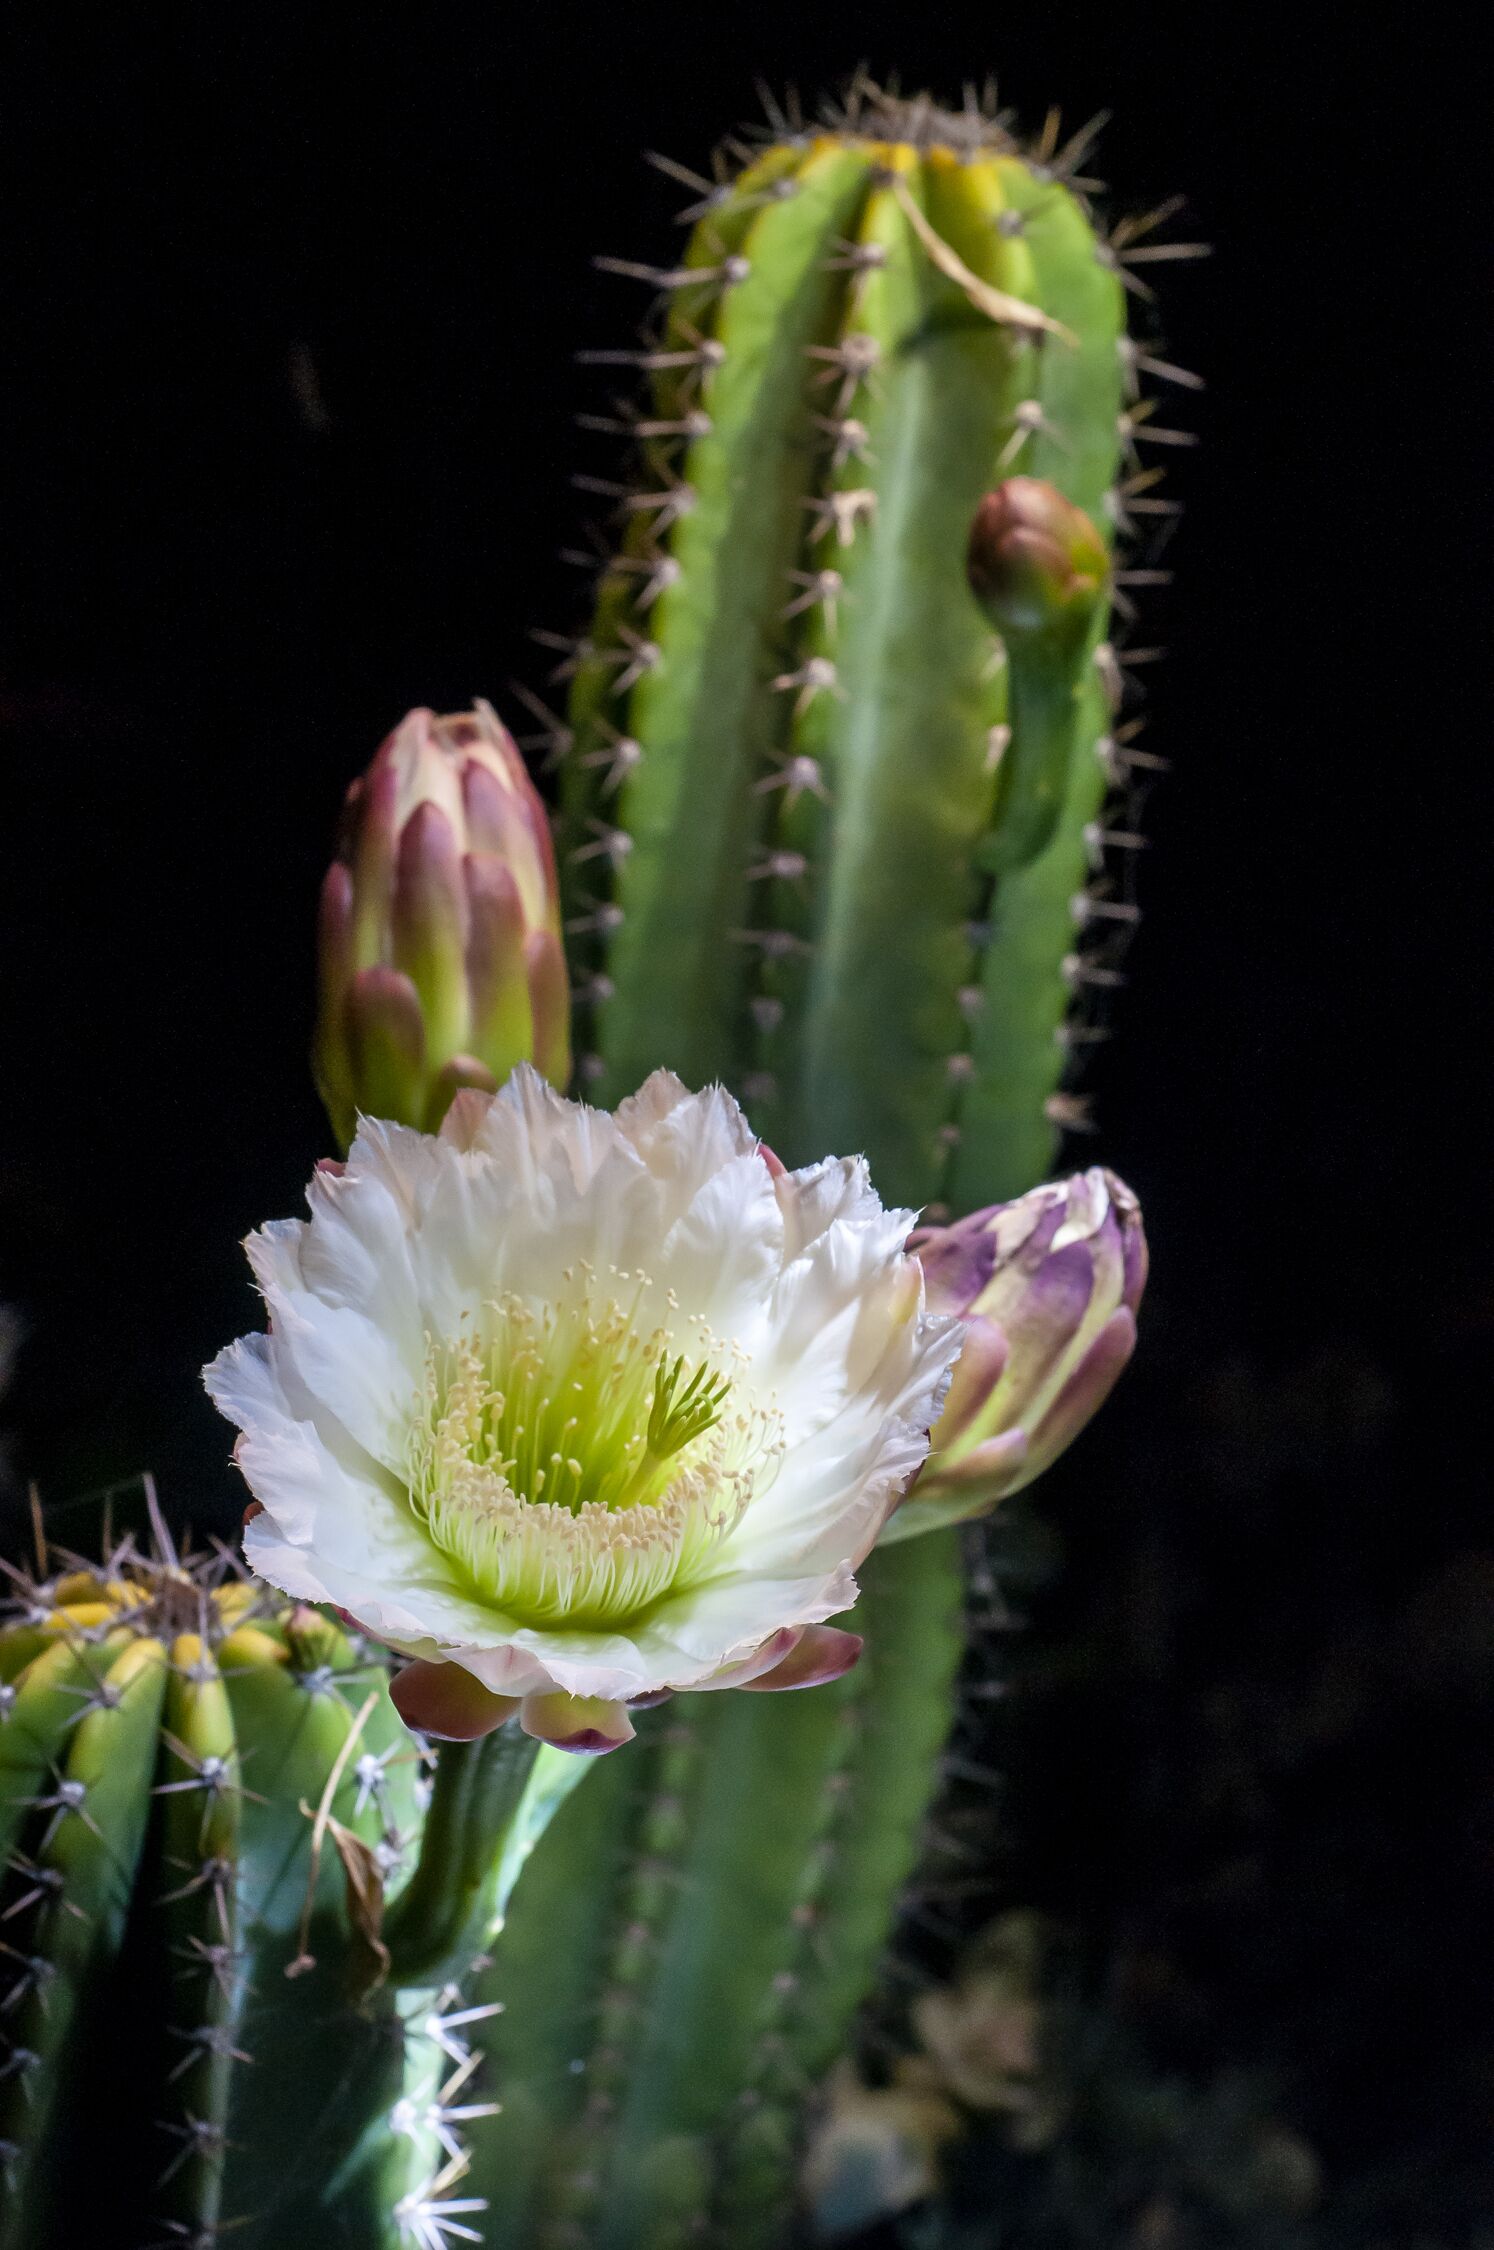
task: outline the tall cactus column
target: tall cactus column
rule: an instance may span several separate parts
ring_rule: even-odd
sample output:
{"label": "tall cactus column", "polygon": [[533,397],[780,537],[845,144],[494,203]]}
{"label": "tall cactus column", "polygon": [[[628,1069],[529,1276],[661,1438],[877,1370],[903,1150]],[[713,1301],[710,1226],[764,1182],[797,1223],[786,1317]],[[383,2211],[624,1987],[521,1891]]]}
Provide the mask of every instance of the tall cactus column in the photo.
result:
{"label": "tall cactus column", "polygon": [[987,1200],[1029,1186],[1051,1157],[1073,918],[1034,961],[1023,881],[1044,862],[1075,894],[1107,784],[1103,593],[1082,634],[1019,652],[991,628],[965,583],[966,538],[983,495],[1014,475],[1045,481],[1109,535],[1125,382],[1122,286],[1077,197],[993,129],[888,105],[852,133],[826,133],[770,149],[713,197],[666,289],[647,406],[636,420],[643,464],[622,553],[604,576],[595,623],[575,654],[562,861],[579,961],[580,1047],[608,1099],[665,1060],[696,1078],[720,1074],[788,1161],[864,1146],[883,1192],[911,1202]]}
{"label": "tall cactus column", "polygon": [[[883,1195],[912,1204],[989,1201],[1030,1186],[1051,1161],[1076,947],[1074,909],[1106,787],[1110,709],[1106,581],[1123,396],[1122,288],[1078,198],[989,124],[877,102],[858,122],[776,144],[707,195],[680,264],[634,271],[661,293],[657,333],[635,353],[650,386],[632,426],[642,465],[591,627],[564,662],[571,707],[549,739],[563,758],[561,848],[584,1090],[615,1101],[657,1064],[728,1083],[787,1162],[861,1147]],[[854,1622],[868,1643],[857,1673],[808,1697],[709,1697],[670,1707],[555,1823],[483,1988],[506,2006],[497,2031],[506,2105],[476,2154],[499,2242],[571,2250],[784,2240],[805,2104],[872,1980],[937,1782],[963,1648],[961,1572],[952,1533],[935,1533],[871,1557]],[[1100,566],[1061,631],[1015,614],[997,631],[966,580],[970,529],[984,496],[1018,477],[1093,525]],[[545,1916],[560,1898],[577,1946],[555,1943]]]}

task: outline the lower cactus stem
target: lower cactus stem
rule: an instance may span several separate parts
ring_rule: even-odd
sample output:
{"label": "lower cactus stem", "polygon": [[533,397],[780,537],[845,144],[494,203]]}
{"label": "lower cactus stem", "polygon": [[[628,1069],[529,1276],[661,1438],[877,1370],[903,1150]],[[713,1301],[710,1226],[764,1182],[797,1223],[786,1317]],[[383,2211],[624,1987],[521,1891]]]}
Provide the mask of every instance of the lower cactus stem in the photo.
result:
{"label": "lower cactus stem", "polygon": [[639,1736],[556,1821],[544,1845],[545,1880],[523,1886],[475,1996],[503,2006],[484,2037],[503,2110],[476,2139],[470,2187],[489,2201],[487,2242],[501,2250],[656,2250],[705,2239],[731,2250],[785,2238],[809,2093],[842,2048],[853,2013],[870,1986],[939,1776],[963,1640],[963,1582],[955,1536],[938,1532],[867,1560],[855,1623],[867,1636],[862,1662],[841,1681],[800,1694],[684,1696],[640,1724]]}
{"label": "lower cactus stem", "polygon": [[440,1751],[416,1869],[390,1914],[385,1933],[392,1979],[399,1986],[431,1986],[464,1974],[500,1928],[514,1882],[552,1816],[588,1770],[591,1761],[539,1745],[510,1722],[477,1741],[445,1743]]}

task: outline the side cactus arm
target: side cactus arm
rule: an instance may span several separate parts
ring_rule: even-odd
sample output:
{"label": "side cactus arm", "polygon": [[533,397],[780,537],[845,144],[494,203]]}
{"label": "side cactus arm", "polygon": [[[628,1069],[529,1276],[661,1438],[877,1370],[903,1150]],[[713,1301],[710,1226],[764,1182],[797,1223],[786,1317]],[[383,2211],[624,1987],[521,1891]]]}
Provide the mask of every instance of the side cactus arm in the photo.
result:
{"label": "side cactus arm", "polygon": [[[59,2250],[82,2239],[127,2250],[158,2240],[267,2250],[314,2228],[336,2250],[399,2250],[423,2239],[454,2197],[465,2136],[492,2108],[473,2081],[491,2008],[461,1992],[459,1980],[501,1916],[525,1857],[581,1767],[552,1753],[488,1815],[487,1833],[454,1862],[440,1820],[422,1859],[422,1754],[391,1706],[384,1665],[330,1618],[168,1550],[29,1584],[19,1618],[0,1621],[0,2242],[4,2250]],[[88,2154],[106,2123],[111,2159],[106,2199]],[[482,1864],[476,1898],[463,1870],[475,1851]],[[386,1883],[397,1905],[385,1924],[380,1909]],[[460,1755],[448,1767],[448,1797],[463,1771]]]}

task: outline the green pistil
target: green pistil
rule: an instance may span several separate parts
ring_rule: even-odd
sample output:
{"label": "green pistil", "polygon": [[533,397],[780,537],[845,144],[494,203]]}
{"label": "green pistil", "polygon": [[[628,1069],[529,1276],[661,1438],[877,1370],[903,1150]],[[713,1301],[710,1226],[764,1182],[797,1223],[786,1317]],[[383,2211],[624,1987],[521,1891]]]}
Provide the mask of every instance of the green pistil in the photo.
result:
{"label": "green pistil", "polygon": [[682,1354],[656,1371],[652,1406],[647,1433],[648,1450],[657,1460],[667,1459],[721,1420],[721,1408],[732,1387],[726,1377],[714,1374],[705,1363],[698,1364],[684,1390],[675,1395],[686,1363]]}

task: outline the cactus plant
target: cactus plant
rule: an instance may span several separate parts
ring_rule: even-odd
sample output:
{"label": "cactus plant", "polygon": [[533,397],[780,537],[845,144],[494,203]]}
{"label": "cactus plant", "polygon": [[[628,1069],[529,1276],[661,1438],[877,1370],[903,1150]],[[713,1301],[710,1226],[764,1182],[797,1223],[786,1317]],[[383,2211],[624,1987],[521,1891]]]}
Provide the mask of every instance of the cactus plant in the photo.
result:
{"label": "cactus plant", "polygon": [[[9,2150],[0,2250],[46,2250],[66,2240],[283,2243],[289,2224],[355,2250],[483,2238],[501,2250],[656,2250],[703,2239],[744,2250],[785,2237],[808,2095],[839,2052],[875,1970],[936,1789],[966,1650],[957,1535],[940,1528],[875,1553],[863,1570],[861,1666],[810,1695],[689,1697],[638,1715],[638,1738],[563,1803],[582,1767],[505,1730],[443,1748],[428,1809],[377,1658],[333,1618],[247,1586],[224,1567],[123,1547],[99,1567],[42,1566],[0,1636],[0,1934],[11,2045],[0,2122]],[[1112,532],[1152,500],[1123,481],[1122,452],[1141,427],[1117,266],[1051,145],[1024,155],[998,122],[860,91],[824,130],[786,133],[712,184],[678,264],[636,269],[663,297],[657,329],[636,352],[651,388],[631,427],[643,461],[589,631],[568,657],[559,843],[584,1087],[617,1099],[657,1064],[728,1084],[788,1163],[864,1147],[884,1197],[948,1213],[1029,1189],[1076,1109],[1067,1067],[1115,965],[1082,945],[1085,928],[1124,933],[1134,910],[1110,885],[1102,803],[1135,759],[1112,725],[1119,673],[1107,637]],[[562,982],[546,888],[542,975],[495,1029],[500,950],[529,924],[484,913],[494,870],[458,870],[448,829],[422,813],[386,943],[347,953],[357,874],[334,875],[324,924],[321,1077],[344,1139],[358,1097],[429,1129],[455,1086],[489,1084],[526,1049],[563,1077]],[[102,2222],[78,2163],[107,2088],[127,2153]],[[82,2013],[140,2024],[123,2087],[104,2043],[74,2036]],[[495,2097],[472,2087],[472,2023],[494,2047]],[[537,1869],[503,1919],[519,1864],[536,1845]],[[494,1940],[465,1993],[447,1982]]]}
{"label": "cactus plant", "polygon": [[[560,760],[560,837],[583,1082],[613,1099],[657,1063],[730,1084],[767,1140],[791,1164],[842,1144],[866,1149],[883,1192],[916,1204],[968,1207],[1032,1187],[1077,1103],[1065,1080],[1089,993],[1115,978],[1111,962],[1083,954],[1075,923],[1124,930],[1133,910],[1095,877],[1107,793],[1128,762],[1111,731],[1119,677],[1108,633],[1110,539],[1125,515],[1123,420],[1131,362],[1116,264],[1050,146],[1025,156],[996,122],[863,92],[824,130],[787,134],[702,190],[688,247],[674,266],[615,265],[653,287],[662,310],[643,345],[589,356],[646,370],[646,404],[611,421],[636,436],[642,473],[622,495],[622,548],[603,568],[594,619],[560,664],[570,707],[541,737]],[[474,2163],[501,2243],[612,2250],[704,2240],[741,2247],[784,2239],[807,2093],[835,2055],[870,1982],[938,1780],[964,1648],[959,1551],[943,1530],[872,1557],[855,1620],[868,1642],[861,1670],[815,1696],[660,1713],[626,1763],[588,1785],[543,1842],[541,1880],[518,1902],[482,1988],[506,2005],[497,2035],[507,2109],[482,2134]],[[968,550],[984,496],[1021,477],[1001,512],[996,560]],[[1012,526],[1029,545],[1011,578]]]}
{"label": "cactus plant", "polygon": [[[314,2225],[319,2240],[357,2250],[433,2241],[443,2202],[460,2209],[461,2135],[487,2108],[471,2087],[475,2015],[445,1976],[474,1950],[449,1815],[481,1770],[469,1753],[463,1792],[449,1778],[435,1852],[417,1860],[423,1794],[420,1751],[391,1708],[382,1661],[325,1614],[268,1595],[218,1556],[183,1560],[164,1539],[149,1556],[122,1546],[104,1565],[21,1575],[14,1615],[0,1627],[0,2004],[7,2036],[0,2107],[5,2164],[0,2239],[11,2250],[73,2243],[282,2244]],[[502,1902],[537,1819],[574,1776],[564,1760],[528,1778],[525,1747],[505,1740],[486,1753],[482,1929]],[[90,2155],[107,2120],[110,2165],[106,2196]]]}

